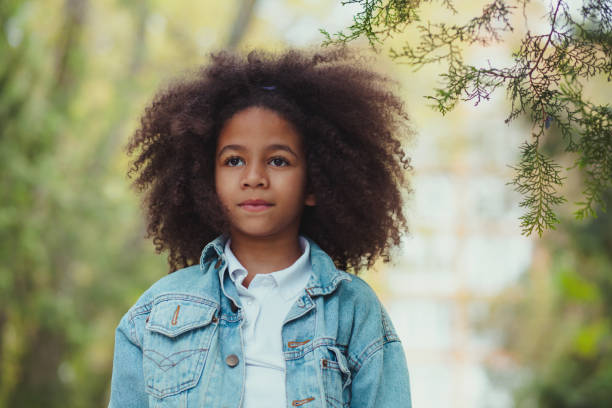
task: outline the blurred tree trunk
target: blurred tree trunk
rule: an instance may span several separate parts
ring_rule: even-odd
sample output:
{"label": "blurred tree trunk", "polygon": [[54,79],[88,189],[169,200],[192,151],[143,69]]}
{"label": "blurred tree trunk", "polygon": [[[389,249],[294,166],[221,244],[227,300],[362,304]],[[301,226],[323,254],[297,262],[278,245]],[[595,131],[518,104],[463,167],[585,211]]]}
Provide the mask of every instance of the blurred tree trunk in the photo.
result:
{"label": "blurred tree trunk", "polygon": [[69,346],[66,341],[65,334],[56,330],[39,327],[29,340],[28,349],[21,360],[22,371],[19,380],[10,397],[7,407],[37,407],[70,406],[69,397],[59,372],[59,367]]}
{"label": "blurred tree trunk", "polygon": [[[150,7],[148,1],[140,1],[129,5],[134,22],[134,39],[128,68],[122,80],[117,82],[114,88],[115,100],[126,105],[124,109],[115,110],[116,116],[109,121],[110,127],[105,133],[108,137],[103,137],[95,147],[91,155],[93,159],[88,166],[87,173],[95,177],[99,177],[106,173],[112,158],[120,147],[121,141],[125,136],[124,131],[126,122],[130,119],[130,112],[127,105],[132,102],[138,90],[132,85],[141,71],[147,54],[146,29],[147,21],[150,15]],[[139,238],[143,235],[138,232]]]}
{"label": "blurred tree trunk", "polygon": [[82,63],[79,57],[83,54],[80,45],[82,33],[84,29],[87,16],[88,0],[65,0],[64,13],[64,28],[60,35],[57,50],[56,84],[52,92],[54,94],[64,95],[68,97],[75,94],[77,83],[81,75],[77,74],[81,67]]}
{"label": "blurred tree trunk", "polygon": [[[4,344],[3,340],[4,336],[3,336],[7,319],[6,313],[4,309],[0,309],[0,362],[2,362],[4,358]],[[2,366],[0,364],[0,384],[3,384],[4,380],[4,370],[2,370]],[[0,396],[0,402],[2,401]]]}
{"label": "blurred tree trunk", "polygon": [[[58,377],[58,369],[70,346],[65,326],[53,324],[49,319],[55,311],[50,306],[49,299],[53,299],[67,268],[65,251],[49,251],[44,242],[37,242],[46,252],[46,263],[30,257],[45,255],[26,250],[24,254],[26,260],[13,271],[14,277],[11,296],[13,300],[13,325],[20,328],[21,351],[17,358],[17,372],[13,374],[14,385],[5,397],[9,407],[46,406],[58,406],[67,404],[64,382]],[[66,0],[63,10],[64,20],[55,51],[56,63],[51,82],[45,90],[49,113],[65,119],[68,115],[67,110],[71,99],[77,92],[82,75],[83,67],[81,40],[87,17],[88,0]],[[35,169],[55,152],[61,133],[61,125],[55,129],[44,129],[44,124],[39,124],[40,128],[32,135],[18,133],[12,136],[16,138],[22,137],[23,146],[31,145],[31,149],[25,148],[21,159],[30,169]],[[46,186],[38,186],[35,179],[25,179],[24,191],[16,191],[17,197],[21,194],[28,199],[20,210],[55,212],[53,198],[44,192]],[[18,227],[16,239],[22,241],[34,238],[44,240],[36,230],[52,226],[54,220],[42,218],[41,225],[26,224]],[[31,92],[25,91],[16,98],[12,108],[7,111],[7,125],[18,120],[29,120],[19,114],[30,101]],[[14,73],[7,72],[9,82],[24,72],[37,70],[32,66],[27,65],[34,62],[25,57],[23,62],[17,59]],[[20,256],[18,247],[14,255]],[[36,86],[33,80],[29,87]],[[14,124],[11,129],[18,132]]]}
{"label": "blurred tree trunk", "polygon": [[239,3],[239,8],[238,13],[233,25],[227,45],[227,49],[233,50],[237,48],[244,36],[252,19],[254,9],[256,4],[256,0],[241,0]]}

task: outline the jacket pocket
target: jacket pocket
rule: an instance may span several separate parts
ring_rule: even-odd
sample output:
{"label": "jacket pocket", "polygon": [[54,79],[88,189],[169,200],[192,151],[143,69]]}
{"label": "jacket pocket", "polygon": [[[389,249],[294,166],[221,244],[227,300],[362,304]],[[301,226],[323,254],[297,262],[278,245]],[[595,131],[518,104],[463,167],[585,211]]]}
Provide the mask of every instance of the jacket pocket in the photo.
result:
{"label": "jacket pocket", "polygon": [[204,367],[210,344],[217,326],[215,314],[217,309],[215,304],[206,299],[189,295],[175,294],[166,294],[155,299],[153,306],[146,325],[146,331],[143,341],[143,367],[146,391],[157,399],[180,393],[195,386],[198,382]]}
{"label": "jacket pocket", "polygon": [[346,358],[339,348],[332,346],[327,346],[325,354],[320,360],[320,366],[325,398],[328,407],[339,408],[349,407],[351,398],[350,389],[351,375]]}

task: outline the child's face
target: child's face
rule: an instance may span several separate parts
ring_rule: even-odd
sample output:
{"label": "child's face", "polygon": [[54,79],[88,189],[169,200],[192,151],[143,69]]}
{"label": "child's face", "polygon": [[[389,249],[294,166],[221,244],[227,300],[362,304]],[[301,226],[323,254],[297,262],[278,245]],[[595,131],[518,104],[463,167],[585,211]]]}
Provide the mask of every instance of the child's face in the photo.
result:
{"label": "child's face", "polygon": [[215,160],[215,184],[217,194],[229,217],[232,238],[237,239],[239,235],[252,238],[296,238],[299,231],[300,220],[304,205],[315,205],[314,195],[306,193],[306,163],[301,138],[292,125],[274,111],[258,107],[251,107],[237,113],[226,122],[220,133],[217,144]]}

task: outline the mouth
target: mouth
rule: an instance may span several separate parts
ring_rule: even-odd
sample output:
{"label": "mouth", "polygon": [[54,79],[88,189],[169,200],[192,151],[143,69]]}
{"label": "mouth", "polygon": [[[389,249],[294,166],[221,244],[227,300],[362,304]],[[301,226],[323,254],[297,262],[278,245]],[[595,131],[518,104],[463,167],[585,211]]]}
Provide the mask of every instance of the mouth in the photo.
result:
{"label": "mouth", "polygon": [[255,200],[247,200],[238,204],[241,208],[247,211],[252,212],[258,212],[263,211],[273,206],[273,204],[268,202],[264,200],[257,199]]}

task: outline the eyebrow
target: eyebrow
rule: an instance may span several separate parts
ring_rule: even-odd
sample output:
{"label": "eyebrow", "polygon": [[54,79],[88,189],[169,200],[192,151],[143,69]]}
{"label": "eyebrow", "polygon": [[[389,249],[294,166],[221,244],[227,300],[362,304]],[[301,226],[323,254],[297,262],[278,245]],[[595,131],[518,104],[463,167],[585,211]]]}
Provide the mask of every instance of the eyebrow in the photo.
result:
{"label": "eyebrow", "polygon": [[[267,146],[265,150],[269,151],[280,150],[286,151],[293,155],[297,158],[298,156],[289,146],[281,144],[274,144]],[[232,145],[227,145],[222,148],[216,157],[220,157],[225,151],[230,150],[244,151],[248,149],[241,145],[231,144]]]}

